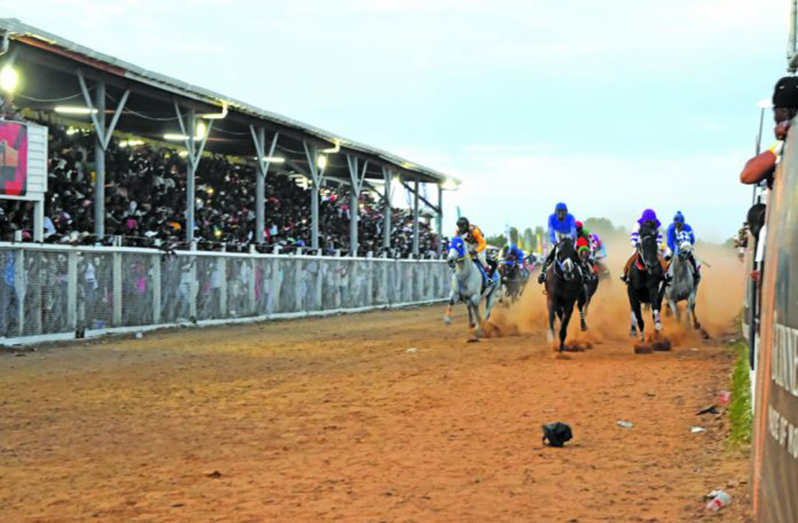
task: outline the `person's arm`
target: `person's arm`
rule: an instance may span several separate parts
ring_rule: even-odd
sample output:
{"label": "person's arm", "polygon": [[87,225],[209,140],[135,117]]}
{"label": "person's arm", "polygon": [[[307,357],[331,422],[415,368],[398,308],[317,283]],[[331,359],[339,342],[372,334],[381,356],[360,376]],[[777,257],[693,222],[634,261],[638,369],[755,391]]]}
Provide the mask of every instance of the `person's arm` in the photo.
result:
{"label": "person's arm", "polygon": [[481,231],[478,227],[474,227],[472,234],[477,243],[476,252],[479,253],[485,250],[487,246],[486,241]]}
{"label": "person's arm", "polygon": [[639,230],[640,226],[639,224],[635,224],[631,232],[630,238],[630,242],[633,248],[637,248],[638,245],[640,240],[639,239]]}
{"label": "person's arm", "polygon": [[675,251],[675,238],[676,234],[675,227],[673,224],[669,226],[667,236],[667,243],[668,247],[672,252]]}
{"label": "person's arm", "polygon": [[690,226],[686,226],[688,227],[689,238],[692,245],[695,245],[696,240],[695,235],[693,230]]}
{"label": "person's arm", "polygon": [[570,228],[570,235],[573,240],[576,241],[577,235],[577,231],[575,218],[572,217],[574,216],[569,216]]}
{"label": "person's arm", "polygon": [[764,180],[773,174],[783,142],[779,142],[770,149],[750,159],[745,165],[740,175],[740,179],[741,183],[750,185],[757,184]]}

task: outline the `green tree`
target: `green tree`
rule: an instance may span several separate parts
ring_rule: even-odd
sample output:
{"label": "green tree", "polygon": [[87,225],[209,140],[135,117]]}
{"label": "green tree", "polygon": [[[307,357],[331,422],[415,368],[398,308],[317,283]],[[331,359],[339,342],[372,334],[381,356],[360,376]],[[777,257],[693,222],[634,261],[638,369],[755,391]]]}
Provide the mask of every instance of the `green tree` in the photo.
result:
{"label": "green tree", "polygon": [[494,246],[500,248],[504,247],[507,243],[507,239],[505,235],[497,235],[493,236],[486,237],[486,241],[489,245]]}

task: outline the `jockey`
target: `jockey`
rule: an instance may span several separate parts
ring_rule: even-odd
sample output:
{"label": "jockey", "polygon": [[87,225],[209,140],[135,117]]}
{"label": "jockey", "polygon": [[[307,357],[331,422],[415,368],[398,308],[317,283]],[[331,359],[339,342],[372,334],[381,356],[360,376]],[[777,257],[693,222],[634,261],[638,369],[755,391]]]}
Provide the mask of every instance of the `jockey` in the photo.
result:
{"label": "jockey", "polygon": [[517,245],[513,243],[506,247],[504,254],[503,260],[506,262],[514,262],[517,266],[521,272],[525,279],[528,275],[524,266],[525,254]]}
{"label": "jockey", "polygon": [[576,232],[577,242],[579,238],[584,238],[589,241],[590,230],[584,228],[584,224],[580,221],[575,221],[576,228]]}
{"label": "jockey", "polygon": [[[691,226],[685,222],[685,218],[679,210],[674,217],[673,222],[669,227],[667,233],[667,244],[673,256],[679,255],[681,244],[688,243],[695,246],[695,236]],[[696,285],[700,280],[700,274],[698,265],[692,253],[688,253],[688,258],[692,266]]]}
{"label": "jockey", "polygon": [[598,235],[594,233],[590,233],[588,237],[590,244],[591,251],[593,256],[596,261],[606,258],[606,247]]}
{"label": "jockey", "polygon": [[486,254],[487,243],[481,230],[478,226],[470,224],[469,219],[462,217],[457,220],[457,230],[456,235],[461,237],[468,246],[469,253],[475,255],[478,262],[477,265],[482,271],[486,281],[490,280],[489,275],[491,271],[491,266],[487,263]]}
{"label": "jockey", "polygon": [[586,237],[579,237],[576,244],[579,261],[582,267],[583,273],[587,278],[595,277],[594,262],[591,250],[590,243]]}
{"label": "jockey", "polygon": [[576,221],[572,214],[569,213],[566,204],[561,202],[556,205],[554,213],[550,215],[548,222],[548,228],[549,240],[551,247],[549,254],[545,261],[538,279],[538,283],[543,283],[546,278],[546,271],[553,261],[556,253],[556,246],[564,239],[569,239],[575,243],[577,234],[576,227]]}
{"label": "jockey", "polygon": [[[637,249],[641,246],[640,235],[640,230],[644,227],[655,232],[659,249],[661,253],[667,250],[661,229],[661,223],[658,219],[655,212],[651,209],[645,209],[641,217],[633,227],[630,237],[630,242],[635,251],[626,263],[621,280],[628,284],[628,276],[637,254]],[[664,271],[667,272],[667,268],[664,261],[662,261]]]}

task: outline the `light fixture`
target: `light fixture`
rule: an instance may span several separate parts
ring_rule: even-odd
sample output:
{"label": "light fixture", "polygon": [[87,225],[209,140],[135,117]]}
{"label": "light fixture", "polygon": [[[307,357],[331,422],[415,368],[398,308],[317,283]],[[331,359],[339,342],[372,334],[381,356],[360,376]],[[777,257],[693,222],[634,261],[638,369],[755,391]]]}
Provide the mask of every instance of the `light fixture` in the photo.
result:
{"label": "light fixture", "polygon": [[119,146],[123,148],[126,147],[133,147],[143,145],[145,142],[141,140],[126,140],[128,141],[123,141],[119,143]]}
{"label": "light fixture", "polygon": [[327,166],[328,161],[326,155],[319,155],[317,159],[317,165],[319,169],[324,170]]}
{"label": "light fixture", "polygon": [[[196,126],[194,139],[197,141],[201,141],[207,132],[207,128],[204,123],[200,122]],[[187,135],[176,133],[168,133],[163,135],[165,140],[174,141],[184,141],[188,139]]]}
{"label": "light fixture", "polygon": [[764,99],[757,102],[757,107],[761,109],[769,109],[773,107],[772,101],[769,99]]}
{"label": "light fixture", "polygon": [[66,134],[71,136],[72,135],[77,134],[79,131],[80,130],[74,127],[70,127],[66,130]]}
{"label": "light fixture", "polygon": [[228,112],[228,107],[226,102],[222,102],[222,111],[219,113],[214,113],[202,114],[200,118],[209,119],[223,119],[227,116]]}
{"label": "light fixture", "polygon": [[[265,156],[267,157],[263,157],[263,161],[269,163],[283,163],[287,160],[285,158],[276,156]],[[254,160],[258,161],[258,157],[253,157]]]}
{"label": "light fixture", "polygon": [[55,112],[60,114],[79,115],[88,115],[93,113],[96,114],[98,109],[91,109],[86,107],[78,106],[56,106],[54,109]]}
{"label": "light fixture", "polygon": [[14,67],[6,65],[0,71],[0,89],[8,93],[13,93],[17,90],[19,83],[19,74]]}

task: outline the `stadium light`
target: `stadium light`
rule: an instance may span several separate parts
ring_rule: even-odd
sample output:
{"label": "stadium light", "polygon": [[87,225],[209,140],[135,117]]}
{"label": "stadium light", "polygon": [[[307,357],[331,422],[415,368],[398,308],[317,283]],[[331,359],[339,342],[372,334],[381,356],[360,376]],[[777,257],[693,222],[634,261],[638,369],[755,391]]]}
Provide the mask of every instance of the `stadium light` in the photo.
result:
{"label": "stadium light", "polygon": [[93,113],[96,114],[98,110],[94,109],[90,109],[86,107],[78,106],[56,106],[54,109],[55,112],[60,114],[79,115],[88,115]]}
{"label": "stadium light", "polygon": [[[198,141],[203,139],[203,138],[207,132],[207,126],[201,122],[197,124],[194,139]],[[188,139],[187,135],[176,133],[168,133],[163,135],[165,140],[174,141],[184,141]]]}
{"label": "stadium light", "polygon": [[319,155],[317,159],[317,165],[319,169],[324,170],[326,169],[328,161],[326,155]]}
{"label": "stadium light", "polygon": [[209,119],[223,119],[227,116],[228,112],[228,108],[227,103],[223,102],[222,105],[222,111],[219,113],[212,113],[202,114],[200,118]]}
{"label": "stadium light", "polygon": [[126,140],[128,141],[123,141],[119,143],[119,147],[123,148],[128,147],[133,147],[143,145],[145,142],[142,140]]}
{"label": "stadium light", "polygon": [[[285,162],[286,160],[285,158],[276,156],[267,156],[263,158],[263,161],[269,163],[276,163],[280,164]],[[258,161],[258,157],[253,157],[254,160]]]}
{"label": "stadium light", "polygon": [[13,93],[17,90],[19,83],[19,74],[15,68],[7,65],[0,70],[0,89],[8,93]]}

